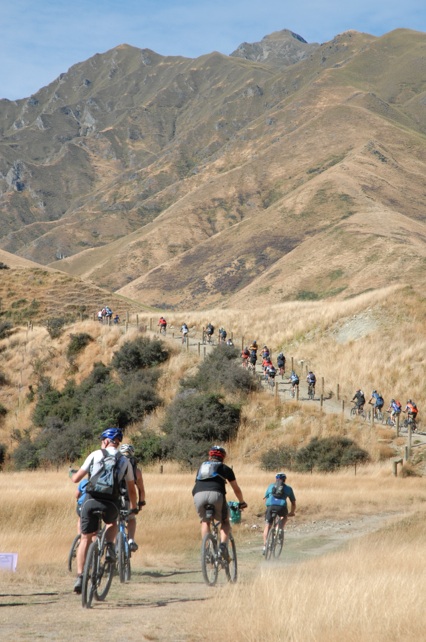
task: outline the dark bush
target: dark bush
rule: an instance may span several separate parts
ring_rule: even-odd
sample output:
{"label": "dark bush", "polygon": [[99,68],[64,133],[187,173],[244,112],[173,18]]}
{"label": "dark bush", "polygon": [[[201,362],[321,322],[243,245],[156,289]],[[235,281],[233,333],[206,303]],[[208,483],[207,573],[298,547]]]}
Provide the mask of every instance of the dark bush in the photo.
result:
{"label": "dark bush", "polygon": [[6,407],[2,404],[0,402],[0,419],[1,419],[6,416],[6,415],[8,411]]}
{"label": "dark bush", "polygon": [[8,265],[2,262],[0,262],[0,269],[10,269]]}
{"label": "dark bush", "polygon": [[22,440],[12,454],[13,461],[17,470],[33,470],[39,467],[40,462],[36,445],[28,438]]}
{"label": "dark bush", "polygon": [[0,470],[3,466],[6,458],[7,448],[7,447],[4,443],[0,443]]}
{"label": "dark bush", "polygon": [[135,449],[135,454],[138,461],[141,465],[146,465],[155,461],[161,460],[163,453],[163,438],[158,434],[148,430],[144,430],[143,432],[133,436],[131,442]]}
{"label": "dark bush", "polygon": [[223,402],[218,395],[193,393],[179,395],[168,408],[163,428],[166,435],[164,442],[164,448],[165,456],[191,465],[201,457],[205,456],[210,445],[215,442],[225,442],[235,437],[237,433],[240,419],[240,407]]}
{"label": "dark bush", "polygon": [[292,470],[296,454],[296,448],[288,446],[282,446],[280,447],[271,449],[265,452],[261,457],[261,466],[262,470],[279,472],[281,470]]}
{"label": "dark bush", "polygon": [[77,334],[70,334],[70,342],[67,349],[67,357],[70,361],[85,348],[89,343],[93,341],[93,337],[86,333],[79,333]]}
{"label": "dark bush", "polygon": [[116,352],[112,360],[112,365],[118,370],[123,373],[127,373],[141,369],[159,365],[168,359],[169,353],[162,341],[156,339],[152,340],[146,337],[139,337],[136,339],[125,343],[120,350]]}
{"label": "dark bush", "polygon": [[342,437],[329,437],[322,439],[314,438],[307,446],[301,449],[296,453],[295,468],[300,471],[310,471],[314,469],[324,472],[331,472],[341,467],[364,463],[370,459],[368,453],[359,447],[356,443],[349,439]]}
{"label": "dark bush", "polygon": [[183,387],[195,388],[207,392],[218,392],[221,390],[234,393],[237,392],[250,393],[258,388],[258,384],[256,380],[247,370],[243,369],[237,359],[239,352],[233,347],[222,344],[211,352],[199,367],[197,374],[193,377],[189,378],[182,383]]}
{"label": "dark bush", "polygon": [[49,334],[52,339],[59,338],[63,332],[64,328],[66,324],[66,320],[67,319],[63,318],[54,317],[47,320],[46,324],[47,330]]}
{"label": "dark bush", "polygon": [[0,339],[8,338],[7,337],[11,335],[12,327],[13,327],[11,322],[5,321],[1,321],[0,324]]}

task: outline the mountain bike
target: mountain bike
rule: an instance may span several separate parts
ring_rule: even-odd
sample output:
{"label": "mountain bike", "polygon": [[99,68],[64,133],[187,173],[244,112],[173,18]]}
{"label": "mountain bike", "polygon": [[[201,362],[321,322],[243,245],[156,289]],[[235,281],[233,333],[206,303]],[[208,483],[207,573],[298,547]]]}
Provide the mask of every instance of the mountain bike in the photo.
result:
{"label": "mountain bike", "polygon": [[308,399],[310,400],[314,400],[315,396],[315,384],[313,383],[308,383]]}
{"label": "mountain bike", "polygon": [[284,530],[282,526],[282,519],[274,509],[271,513],[272,514],[273,520],[272,524],[268,533],[266,544],[265,553],[265,559],[278,558],[280,555],[283,547],[284,541]]}
{"label": "mountain bike", "polygon": [[[77,554],[77,550],[79,546],[81,538],[81,534],[75,535],[75,537],[71,545],[70,550],[68,556],[68,569],[71,573],[72,571],[73,564],[76,559]],[[105,525],[97,534],[98,537],[102,537],[105,529]]]}
{"label": "mountain bike", "polygon": [[372,409],[368,411],[367,416],[368,416],[368,420],[371,421],[372,415],[373,411],[374,413],[374,419],[379,422],[383,422],[384,418],[383,412],[382,412],[381,408],[377,407],[372,404],[370,404],[374,406],[373,407]]}
{"label": "mountain bike", "polygon": [[408,431],[408,429],[411,425],[411,430],[412,432],[416,432],[418,426],[417,423],[416,419],[410,416],[406,417],[402,423],[402,428],[404,431]]}
{"label": "mountain bike", "polygon": [[390,415],[391,411],[387,411],[389,414],[384,423],[386,423],[384,424],[391,427],[395,427],[396,425],[396,419]]}
{"label": "mountain bike", "polygon": [[159,326],[159,333],[164,335],[165,337],[166,335],[166,328],[167,326],[163,324]]}
{"label": "mountain bike", "polygon": [[[222,551],[219,545],[220,544],[219,529],[221,522],[214,519],[215,510],[213,505],[206,504],[206,518],[209,522],[210,532],[203,537],[201,548],[201,564],[202,572],[205,583],[209,586],[214,586],[217,582],[219,571],[224,569],[227,581],[234,584],[237,580],[237,557],[235,541],[231,531],[228,540],[227,552]],[[239,504],[240,509],[246,505]]]}
{"label": "mountain bike", "polygon": [[[82,594],[82,604],[83,608],[91,608],[93,600],[102,601],[107,597],[112,581],[115,568],[115,561],[106,558],[107,548],[107,544],[105,536],[101,537],[97,537],[90,545],[88,550],[83,573]],[[99,518],[99,522],[102,515],[102,511],[93,511]]]}
{"label": "mountain bike", "polygon": [[359,416],[363,418],[365,421],[366,417],[366,414],[364,410],[364,406],[357,406],[355,403],[350,410],[350,416],[352,417]]}
{"label": "mountain bike", "polygon": [[129,510],[120,510],[119,523],[119,530],[116,539],[116,544],[117,566],[119,578],[121,583],[128,582],[131,578],[131,552],[127,535],[127,517],[135,511]]}
{"label": "mountain bike", "polygon": [[292,398],[296,398],[295,397],[298,391],[299,387],[299,383],[293,383],[290,389],[290,394]]}

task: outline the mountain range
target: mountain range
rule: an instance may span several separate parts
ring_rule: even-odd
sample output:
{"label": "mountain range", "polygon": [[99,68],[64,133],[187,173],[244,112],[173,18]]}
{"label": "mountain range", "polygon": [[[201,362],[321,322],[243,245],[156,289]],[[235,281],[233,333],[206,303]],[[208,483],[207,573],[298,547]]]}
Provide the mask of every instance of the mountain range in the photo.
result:
{"label": "mountain range", "polygon": [[421,32],[399,29],[379,37],[350,30],[323,44],[311,44],[288,30],[278,31],[255,43],[243,43],[229,56],[213,52],[195,59],[162,56],[150,50],[122,45],[74,66],[28,99],[0,102],[0,251],[52,268],[147,305],[165,309],[235,307],[293,300],[346,298],[393,283],[407,283],[421,290],[425,284],[426,234],[425,146],[426,134],[426,36]]}

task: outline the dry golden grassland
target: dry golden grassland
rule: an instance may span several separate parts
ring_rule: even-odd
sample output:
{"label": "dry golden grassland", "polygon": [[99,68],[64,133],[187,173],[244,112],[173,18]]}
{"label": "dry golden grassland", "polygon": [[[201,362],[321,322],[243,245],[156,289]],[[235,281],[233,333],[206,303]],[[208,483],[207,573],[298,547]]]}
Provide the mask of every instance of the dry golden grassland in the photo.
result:
{"label": "dry golden grassland", "polygon": [[[141,639],[176,640],[203,640],[206,630],[215,630],[219,613],[222,640],[310,641],[341,640],[421,640],[425,620],[420,600],[426,587],[423,561],[426,550],[426,536],[424,530],[424,507],[426,500],[426,482],[419,478],[394,478],[388,466],[372,465],[364,468],[355,477],[352,471],[330,475],[291,474],[288,480],[295,490],[299,510],[287,530],[295,545],[300,539],[300,549],[307,561],[291,560],[284,549],[282,564],[264,564],[261,556],[264,490],[271,481],[271,475],[230,459],[249,506],[243,516],[243,523],[234,529],[239,553],[239,581],[236,586],[205,590],[199,570],[200,531],[191,496],[194,474],[182,473],[173,465],[165,465],[163,475],[154,469],[144,471],[147,505],[139,517],[137,538],[141,548],[133,559],[134,579],[117,594],[115,586],[108,598],[102,622],[96,617],[97,626],[105,626],[111,610],[128,632],[140,630]],[[80,621],[78,601],[71,593],[73,580],[66,569],[67,553],[76,529],[74,506],[75,485],[68,479],[67,468],[59,471],[1,474],[2,502],[0,513],[0,552],[18,552],[18,568],[15,574],[2,572],[2,585],[8,606],[13,595],[18,602],[25,595],[59,594],[50,600],[51,606],[32,607],[21,602],[19,622],[13,617],[16,611],[2,609],[2,623],[13,624],[17,640],[27,639],[23,632],[29,625],[33,635],[49,635],[49,639],[70,640],[89,622]],[[348,532],[362,519],[367,533],[381,527],[380,531],[342,545],[336,551],[320,557],[321,523],[346,523]],[[166,580],[173,570],[186,576],[178,587],[179,601],[177,612],[167,601],[155,634],[142,635],[150,624],[157,622],[159,594],[177,589]],[[159,575],[158,584],[150,585],[149,575],[138,572],[141,567]],[[51,620],[56,618],[62,628],[49,633]],[[104,607],[95,604],[92,618]],[[312,536],[303,538],[302,532],[311,528]],[[194,599],[194,591],[204,598]]]}

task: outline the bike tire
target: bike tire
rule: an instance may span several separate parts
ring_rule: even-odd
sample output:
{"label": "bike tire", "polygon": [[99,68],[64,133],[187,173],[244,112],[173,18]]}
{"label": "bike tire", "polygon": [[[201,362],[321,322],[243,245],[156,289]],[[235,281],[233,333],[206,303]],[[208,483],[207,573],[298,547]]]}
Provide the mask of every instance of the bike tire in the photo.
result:
{"label": "bike tire", "polygon": [[228,582],[232,583],[236,583],[238,575],[237,554],[235,541],[231,533],[229,538],[228,547],[229,560],[225,569]]}
{"label": "bike tire", "polygon": [[126,559],[125,572],[125,581],[128,582],[130,581],[131,577],[131,560],[129,555]]}
{"label": "bike tire", "polygon": [[356,408],[354,407],[353,406],[350,410],[350,416],[352,417],[356,416]]}
{"label": "bike tire", "polygon": [[116,544],[117,566],[120,583],[124,583],[125,581],[126,554],[125,547],[125,538],[124,533],[120,532],[117,534]]}
{"label": "bike tire", "polygon": [[278,527],[278,531],[275,538],[274,557],[277,558],[280,556],[283,548],[284,540],[284,529]]}
{"label": "bike tire", "polygon": [[76,535],[73,541],[69,552],[68,559],[68,569],[71,573],[72,572],[72,568],[73,562],[76,558],[77,550],[80,543],[81,537],[80,533]]}
{"label": "bike tire", "polygon": [[209,586],[213,586],[216,584],[218,575],[217,549],[217,545],[215,540],[211,533],[208,533],[203,537],[201,551],[201,562],[202,572],[205,583]]}
{"label": "bike tire", "polygon": [[101,553],[98,557],[98,563],[96,579],[95,592],[94,597],[96,601],[104,601],[110,589],[115,569],[115,563],[106,560],[106,545],[101,549]]}
{"label": "bike tire", "polygon": [[275,538],[275,529],[272,525],[267,536],[267,537],[265,553],[265,559],[268,560],[275,555],[274,551],[276,543]]}
{"label": "bike tire", "polygon": [[98,564],[98,547],[97,542],[92,542],[89,547],[86,558],[83,574],[82,591],[81,595],[83,608],[91,608],[93,599],[96,591],[96,583]]}

